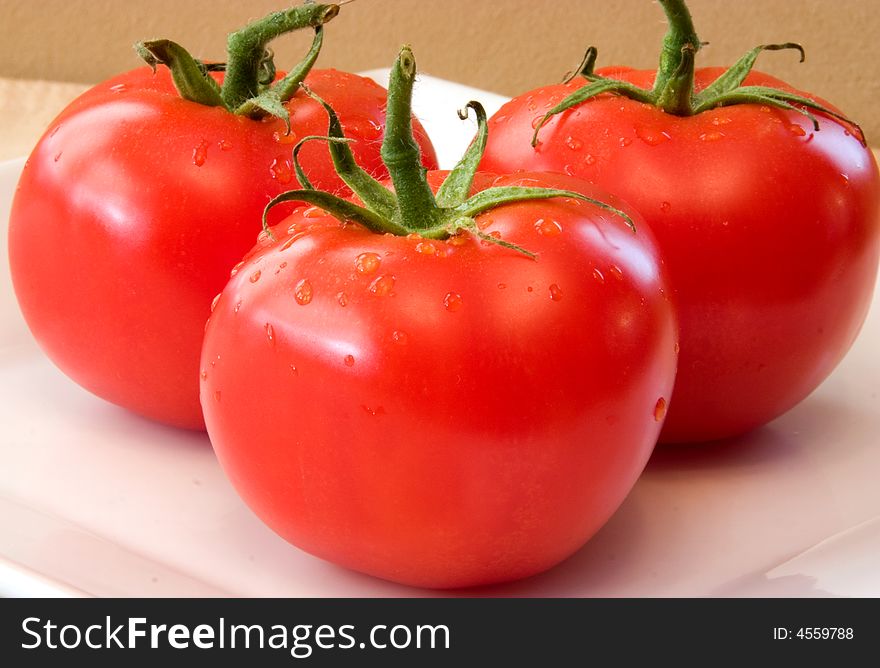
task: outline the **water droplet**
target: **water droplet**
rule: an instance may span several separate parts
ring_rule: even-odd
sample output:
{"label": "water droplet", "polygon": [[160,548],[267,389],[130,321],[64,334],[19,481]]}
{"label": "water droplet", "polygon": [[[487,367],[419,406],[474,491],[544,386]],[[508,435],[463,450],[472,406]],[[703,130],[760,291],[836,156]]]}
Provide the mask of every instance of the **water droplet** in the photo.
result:
{"label": "water droplet", "polygon": [[445,295],[443,302],[447,311],[453,312],[458,311],[462,307],[463,303],[462,297],[458,293],[450,292]]}
{"label": "water droplet", "polygon": [[355,358],[351,355],[349,354],[344,357],[344,364],[349,367],[353,366],[355,362]]}
{"label": "water droplet", "polygon": [[557,284],[551,284],[549,287],[550,296],[551,300],[556,301],[560,301],[563,295],[561,290]]}
{"label": "water droplet", "polygon": [[215,400],[219,402],[221,399],[221,392],[220,390],[216,390],[213,395]]}
{"label": "water droplet", "polygon": [[495,124],[499,124],[506,123],[509,119],[509,115],[505,115],[501,114],[503,115],[495,115],[492,120]]}
{"label": "water droplet", "polygon": [[416,244],[415,248],[416,252],[426,255],[434,255],[436,251],[436,247],[430,242],[423,241]]}
{"label": "water droplet", "polygon": [[655,421],[659,422],[662,421],[666,414],[667,408],[667,404],[666,400],[662,396],[657,401],[654,408],[653,414]]}
{"label": "water droplet", "polygon": [[592,272],[593,278],[604,285],[605,279],[603,274],[598,268],[594,268]]}
{"label": "water droplet", "polygon": [[225,152],[231,150],[234,146],[227,140],[223,139],[218,141],[218,145],[221,151]]}
{"label": "water droplet", "polygon": [[306,218],[314,218],[325,217],[329,214],[323,209],[315,206],[311,206],[304,210],[302,215]]}
{"label": "water droplet", "polygon": [[213,312],[215,309],[221,297],[222,293],[218,293],[213,299],[210,307],[210,311]]}
{"label": "water droplet", "polygon": [[306,305],[311,302],[313,295],[313,290],[310,282],[306,279],[301,279],[296,285],[294,289],[294,296],[297,303],[301,305]]}
{"label": "water droplet", "polygon": [[551,219],[542,219],[537,220],[534,224],[535,229],[540,235],[549,237],[558,236],[563,230],[562,226],[558,221]]}
{"label": "water droplet", "polygon": [[234,313],[238,313],[242,305],[242,301],[240,300],[238,301],[237,301],[233,308]]}
{"label": "water droplet", "polygon": [[382,260],[378,254],[370,252],[366,252],[358,255],[355,261],[355,267],[357,272],[362,275],[370,275],[378,271]]}
{"label": "water droplet", "polygon": [[345,126],[346,136],[365,139],[369,141],[377,140],[381,138],[383,134],[383,129],[381,124],[370,118],[353,118],[346,121]]}
{"label": "water droplet", "polygon": [[671,209],[671,205],[670,202],[666,201],[662,201],[660,205],[660,210],[665,213],[667,212]]}
{"label": "water droplet", "polygon": [[287,266],[287,262],[283,262],[279,264],[274,273],[276,275],[280,273]]}
{"label": "water droplet", "polygon": [[579,139],[572,136],[568,136],[565,140],[565,143],[568,148],[574,151],[580,150],[583,146],[583,142]]}
{"label": "water droplet", "polygon": [[378,416],[387,414],[383,406],[379,406],[375,409],[372,409],[362,403],[361,408],[371,416]]}
{"label": "water droplet", "polygon": [[671,135],[664,131],[653,128],[641,127],[637,127],[635,131],[638,137],[644,142],[650,146],[655,146],[665,142],[671,139]]}
{"label": "water droplet", "polygon": [[295,143],[297,141],[297,137],[295,133],[291,131],[287,131],[283,132],[279,131],[275,131],[273,134],[273,139],[278,143],[283,145],[287,145]]}
{"label": "water droplet", "polygon": [[390,275],[382,275],[373,280],[369,287],[369,291],[376,296],[383,297],[391,295],[395,284],[395,278]]}
{"label": "water droplet", "polygon": [[498,283],[497,287],[499,288],[497,289],[506,289],[507,285],[504,283]]}
{"label": "water droplet", "polygon": [[200,377],[202,381],[203,381],[207,380],[208,374],[206,370],[204,369],[202,369],[200,373]]}
{"label": "water droplet", "polygon": [[127,85],[124,83],[120,83],[114,85],[109,88],[110,91],[116,93],[124,92],[127,88]]}
{"label": "water droplet", "polygon": [[348,295],[344,292],[339,292],[336,296],[338,302],[340,306],[345,307],[348,303]]}
{"label": "water droplet", "polygon": [[676,342],[674,345],[674,352],[675,354],[679,354],[680,352],[680,346],[679,342]]}
{"label": "water droplet", "polygon": [[844,186],[848,187],[850,184],[850,179],[848,175],[844,173],[841,173],[840,176],[843,182]]}
{"label": "water droplet", "polygon": [[251,283],[255,283],[260,279],[261,275],[261,270],[257,270],[252,274],[250,275],[249,280]]}
{"label": "water droplet", "polygon": [[527,292],[531,292],[530,293],[534,291],[534,288],[532,286],[528,286],[527,288]]}
{"label": "water droplet", "polygon": [[699,137],[700,140],[705,142],[716,141],[721,139],[725,137],[724,133],[720,131],[713,131],[711,132],[705,132],[700,134]]}
{"label": "water droplet", "polygon": [[771,110],[769,106],[763,105],[759,108],[761,112],[765,113],[769,113]]}
{"label": "water droplet", "polygon": [[265,328],[266,335],[269,343],[274,345],[275,341],[275,335],[273,326],[269,323],[266,323]]}
{"label": "water droplet", "polygon": [[805,136],[807,133],[805,129],[799,125],[795,124],[788,125],[788,129],[794,136]]}
{"label": "water droplet", "polygon": [[622,148],[623,147],[629,146],[632,142],[632,138],[628,137],[620,137],[619,140],[619,144]]}
{"label": "water droplet", "polygon": [[590,165],[594,165],[596,161],[596,157],[591,154],[587,154],[584,159],[585,164]]}
{"label": "water droplet", "polygon": [[293,178],[293,171],[290,159],[282,156],[274,158],[269,168],[271,177],[276,180],[281,184],[287,184],[291,182]]}
{"label": "water droplet", "polygon": [[206,161],[209,144],[207,140],[202,140],[198,146],[193,150],[192,159],[193,164],[199,167],[203,166]]}
{"label": "water droplet", "polygon": [[292,374],[292,375],[296,376],[300,375],[297,368],[294,364],[290,364],[289,367]]}
{"label": "water droplet", "polygon": [[306,232],[298,232],[291,235],[282,245],[279,250],[284,251],[288,250],[297,240],[301,238],[307,234]]}
{"label": "water droplet", "polygon": [[538,115],[533,118],[533,119],[531,123],[531,128],[536,129],[541,122],[543,118],[543,115]]}
{"label": "water droplet", "polygon": [[623,273],[621,269],[616,265],[611,265],[608,270],[608,273],[612,276],[617,280],[623,280]]}
{"label": "water droplet", "polygon": [[399,330],[395,330],[391,335],[392,341],[399,345],[406,345],[408,342],[408,335],[404,332]]}

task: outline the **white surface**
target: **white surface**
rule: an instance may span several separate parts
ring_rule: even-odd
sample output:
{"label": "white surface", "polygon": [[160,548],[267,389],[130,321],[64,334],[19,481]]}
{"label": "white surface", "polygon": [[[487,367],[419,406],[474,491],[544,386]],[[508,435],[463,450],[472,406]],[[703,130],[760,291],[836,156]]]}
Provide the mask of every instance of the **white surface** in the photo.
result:
{"label": "white surface", "polygon": [[[240,502],[216,462],[206,436],[163,427],[131,415],[86,393],[55,369],[32,341],[14,301],[3,251],[0,286],[0,595],[195,596],[417,596],[438,594],[399,586],[344,570],[303,553],[275,536]],[[880,484],[880,308],[876,302],[858,342],[836,372],[809,399],[774,423],[743,438],[710,446],[658,450],[628,500],[605,528],[573,558],[541,576],[497,587],[439,594],[494,596],[880,596]],[[416,90],[415,108],[434,139],[442,166],[450,167],[473,135],[474,121],[460,122],[454,112],[472,98],[482,99],[491,115],[504,98],[422,76]],[[0,221],[4,221],[23,160],[0,163]]]}

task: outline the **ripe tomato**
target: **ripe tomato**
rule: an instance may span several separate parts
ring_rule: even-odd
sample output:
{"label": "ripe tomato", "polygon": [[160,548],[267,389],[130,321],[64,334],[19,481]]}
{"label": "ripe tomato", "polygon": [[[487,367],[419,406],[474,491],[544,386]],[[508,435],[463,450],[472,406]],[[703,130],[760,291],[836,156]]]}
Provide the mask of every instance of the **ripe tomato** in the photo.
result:
{"label": "ripe tomato", "polygon": [[[139,68],[98,85],[74,101],[48,128],[24,168],[12,208],[9,237],[10,264],[15,290],[27,323],[47,355],[70,377],[94,394],[153,419],[181,427],[204,428],[198,397],[198,363],[204,326],[212,297],[224,286],[230,269],[253,244],[259,232],[261,211],[272,197],[297,184],[290,160],[294,141],[303,135],[327,133],[327,120],[320,106],[300,90],[287,104],[293,125],[290,135],[279,118],[256,120],[180,98],[166,69]],[[377,174],[386,173],[379,157],[386,99],[384,89],[369,79],[333,70],[311,71],[305,82],[336,106],[363,167]],[[325,146],[313,142],[299,156],[312,181],[332,191],[345,187],[335,174]],[[434,151],[422,129],[417,130],[426,168],[436,166]]]}
{"label": "ripe tomato", "polygon": [[[661,437],[665,441],[700,441],[735,435],[766,423],[801,401],[833,370],[852,344],[865,318],[875,282],[880,246],[878,170],[873,156],[851,125],[815,110],[818,129],[800,111],[757,103],[730,104],[683,116],[621,94],[601,94],[552,117],[540,131],[536,147],[529,142],[543,115],[569,94],[603,77],[631,83],[648,94],[658,72],[609,67],[588,80],[544,87],[512,99],[490,121],[489,145],[480,168],[497,171],[517,168],[558,171],[582,177],[615,194],[639,209],[655,236],[667,265],[679,313],[681,332],[681,359],[670,409]],[[742,84],[796,92],[783,82],[753,71]],[[693,90],[703,91],[723,73],[716,67],[696,70]]]}
{"label": "ripe tomato", "polygon": [[[274,229],[278,241],[258,246],[223,291],[209,320],[202,356],[202,401],[208,430],[220,461],[242,498],[273,530],[308,552],[353,569],[411,585],[453,587],[502,581],[540,573],[577,550],[612,514],[639,476],[657,438],[675,370],[676,325],[649,233],[633,233],[620,219],[590,204],[558,199],[504,205],[476,217],[481,230],[536,253],[538,260],[466,234],[443,240],[376,234],[352,223],[342,224],[315,208],[299,209]],[[593,194],[587,185],[565,176],[528,175],[497,177],[478,173],[475,190],[504,185],[546,186]],[[443,174],[430,174],[435,187]]]}

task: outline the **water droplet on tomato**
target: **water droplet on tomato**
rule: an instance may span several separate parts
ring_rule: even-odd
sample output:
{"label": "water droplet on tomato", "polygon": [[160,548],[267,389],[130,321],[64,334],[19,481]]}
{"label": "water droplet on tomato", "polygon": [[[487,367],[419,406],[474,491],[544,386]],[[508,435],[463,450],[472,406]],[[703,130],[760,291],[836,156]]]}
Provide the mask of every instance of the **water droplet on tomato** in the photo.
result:
{"label": "water droplet on tomato", "polygon": [[565,139],[565,143],[568,148],[574,151],[580,150],[583,146],[583,141],[573,136],[569,136]]}
{"label": "water droplet on tomato", "polygon": [[394,342],[399,345],[406,345],[408,342],[408,335],[404,331],[396,330],[392,332],[391,338]]}
{"label": "water droplet on tomato", "polygon": [[111,92],[118,93],[124,92],[127,88],[127,85],[124,83],[120,83],[112,86],[109,89]]}
{"label": "water droplet on tomato", "polygon": [[215,400],[219,402],[221,399],[221,392],[220,390],[216,390],[213,395]]}
{"label": "water droplet on tomato", "polygon": [[671,205],[670,202],[666,201],[662,201],[660,205],[660,210],[665,213],[667,212],[671,209]]}
{"label": "water droplet on tomato", "polygon": [[355,363],[355,358],[350,354],[344,357],[344,364],[348,367],[352,367]]}
{"label": "water droplet on tomato", "polygon": [[291,131],[287,132],[275,131],[273,134],[273,139],[278,143],[284,145],[289,145],[294,143],[297,141],[297,137],[295,133]]}
{"label": "water droplet on tomato", "polygon": [[272,162],[269,168],[271,177],[276,180],[281,184],[287,184],[291,182],[293,178],[293,172],[292,165],[289,159],[282,156],[277,156]]}
{"label": "water droplet on tomato", "polygon": [[560,301],[563,295],[561,290],[557,284],[551,284],[549,287],[549,291],[551,300],[556,301]]}
{"label": "water droplet on tomato", "polygon": [[533,118],[533,119],[531,123],[531,128],[536,129],[541,122],[543,118],[543,115],[538,115]]}
{"label": "water droplet on tomato", "polygon": [[665,417],[667,409],[667,404],[666,400],[661,396],[657,401],[654,408],[653,414],[655,421],[659,422]]}
{"label": "water droplet on tomato", "polygon": [[594,268],[592,272],[593,278],[599,282],[600,283],[604,284],[605,280],[603,273],[597,268]]}
{"label": "water droplet on tomato", "polygon": [[209,144],[208,140],[202,140],[198,146],[193,150],[192,159],[193,164],[199,167],[203,166],[206,161]]}
{"label": "water droplet on tomato", "polygon": [[807,133],[805,129],[799,125],[795,124],[789,124],[788,129],[793,135],[798,136],[805,136]]}
{"label": "water droplet on tomato", "polygon": [[313,291],[312,286],[307,279],[301,279],[296,285],[294,289],[294,296],[297,303],[301,305],[306,305],[311,302],[313,295]]}
{"label": "water droplet on tomato", "polygon": [[323,209],[315,206],[311,206],[304,210],[302,214],[304,218],[314,218],[325,217],[329,214]]}
{"label": "water droplet on tomato", "polygon": [[608,270],[608,273],[612,276],[617,280],[623,280],[623,273],[621,269],[616,265],[611,265]]}
{"label": "water droplet on tomato", "polygon": [[584,159],[585,164],[588,165],[594,165],[596,161],[596,157],[591,154],[587,154]]}
{"label": "water droplet on tomato", "polygon": [[509,116],[507,115],[497,115],[492,118],[493,123],[497,124],[501,124],[505,123],[509,120]]}
{"label": "water droplet on tomato", "polygon": [[296,376],[300,375],[297,368],[294,364],[290,364],[289,367],[292,374],[292,375]]}
{"label": "water droplet on tomato", "polygon": [[532,286],[528,286],[527,288],[527,292],[531,292],[530,293],[534,291],[534,288]]}
{"label": "water droplet on tomato", "polygon": [[563,166],[563,171],[566,175],[571,176],[575,176],[576,174],[576,167],[571,164],[567,164]]}
{"label": "water droplet on tomato", "polygon": [[675,354],[679,354],[680,352],[680,346],[679,342],[676,342],[674,345],[674,352]]}
{"label": "water droplet on tomato", "polygon": [[450,292],[445,295],[443,302],[447,311],[453,312],[458,311],[462,307],[463,303],[462,297],[458,293]]}
{"label": "water droplet on tomato", "polygon": [[497,287],[499,288],[497,289],[506,289],[507,285],[504,283],[498,283]]}
{"label": "water droplet on tomato", "polygon": [[257,270],[249,276],[249,281],[252,283],[256,283],[261,277],[261,270]]}
{"label": "water droplet on tomato", "polygon": [[635,130],[638,137],[644,142],[650,146],[655,146],[665,142],[671,139],[671,135],[664,131],[653,128],[645,127],[637,127]]}
{"label": "water droplet on tomato", "polygon": [[416,252],[426,255],[434,255],[436,252],[436,248],[433,243],[428,242],[424,241],[416,244],[415,248]]}
{"label": "water droplet on tomato", "polygon": [[287,262],[283,262],[279,264],[274,273],[276,275],[280,273],[287,266]]}
{"label": "water droplet on tomato", "polygon": [[240,300],[238,301],[237,301],[233,308],[234,313],[238,313],[242,305],[242,301]]}
{"label": "water droplet on tomato", "polygon": [[273,326],[269,323],[266,323],[265,328],[266,335],[269,343],[274,345],[275,341],[275,335]]}
{"label": "water droplet on tomato", "polygon": [[717,116],[712,119],[711,123],[716,126],[726,125],[732,122],[732,120],[730,117],[722,116]]}
{"label": "water droplet on tomato", "polygon": [[218,293],[213,299],[210,307],[210,311],[213,313],[218,303],[222,293]]}
{"label": "water droplet on tomato", "polygon": [[225,152],[231,150],[233,147],[232,143],[227,140],[223,139],[218,141],[218,145],[221,151]]}
{"label": "water droplet on tomato", "polygon": [[558,221],[551,219],[542,219],[537,220],[534,224],[535,229],[540,235],[549,237],[558,236],[563,230],[562,226]]}
{"label": "water droplet on tomato", "polygon": [[336,296],[338,302],[340,306],[345,307],[348,303],[348,295],[344,292],[339,292]]}
{"label": "water droplet on tomato", "polygon": [[200,377],[202,381],[203,381],[207,380],[208,374],[206,370],[204,369],[202,369],[200,373]]}
{"label": "water droplet on tomato", "polygon": [[385,297],[391,295],[395,284],[395,277],[388,275],[382,275],[373,280],[369,287],[369,291],[373,294],[379,297]]}
{"label": "water droplet on tomato", "polygon": [[628,137],[620,137],[619,140],[619,144],[621,147],[625,147],[629,146],[632,142],[632,138]]}
{"label": "water droplet on tomato", "polygon": [[372,409],[362,403],[361,408],[371,416],[378,416],[387,414],[383,406],[379,406],[375,409]]}
{"label": "water droplet on tomato", "polygon": [[370,275],[378,271],[381,264],[381,259],[379,255],[371,252],[366,252],[358,255],[355,260],[355,267],[357,272],[361,275]]}
{"label": "water droplet on tomato", "polygon": [[711,132],[705,132],[700,134],[699,137],[700,140],[706,142],[716,141],[721,139],[725,137],[724,133],[720,131],[713,131]]}

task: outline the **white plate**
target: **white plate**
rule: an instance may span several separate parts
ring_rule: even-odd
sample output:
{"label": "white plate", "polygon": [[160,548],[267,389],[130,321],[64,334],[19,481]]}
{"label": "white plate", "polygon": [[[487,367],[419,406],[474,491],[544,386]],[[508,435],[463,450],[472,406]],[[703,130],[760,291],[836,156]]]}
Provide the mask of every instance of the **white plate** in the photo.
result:
{"label": "white plate", "polygon": [[[220,470],[206,436],[172,429],[145,421],[88,394],[55,369],[33,342],[15,304],[4,251],[0,285],[0,595],[246,596],[345,597],[434,595],[343,570],[299,551],[270,532],[240,501]],[[774,423],[745,437],[711,447],[659,450],[620,511],[588,545],[559,567],[526,581],[454,594],[500,596],[880,596],[880,484],[880,308],[876,303],[857,343],[841,366],[811,397]],[[501,97],[423,75],[416,90],[415,108],[436,143],[442,166],[450,167],[471,138],[474,122],[460,122],[454,112],[472,98],[483,100],[490,114],[504,101]],[[0,222],[5,220],[23,160],[0,163]]]}

